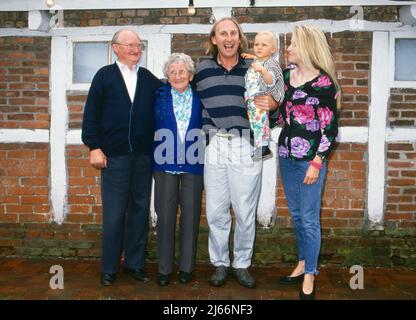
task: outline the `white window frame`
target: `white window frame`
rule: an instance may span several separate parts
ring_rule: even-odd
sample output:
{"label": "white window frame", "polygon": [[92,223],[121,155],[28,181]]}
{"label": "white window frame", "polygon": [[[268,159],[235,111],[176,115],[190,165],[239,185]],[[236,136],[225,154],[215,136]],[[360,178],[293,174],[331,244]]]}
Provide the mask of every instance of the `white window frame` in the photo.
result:
{"label": "white window frame", "polygon": [[[159,78],[163,78],[163,64],[167,59],[171,52],[171,34],[160,34],[144,33],[140,32],[140,37],[142,40],[147,42],[147,64],[146,68],[148,69]],[[68,58],[68,69],[66,83],[67,90],[76,91],[88,91],[90,87],[90,83],[73,83],[73,65],[74,43],[85,42],[110,42],[113,36],[112,32],[111,34],[91,35],[68,36],[67,46]]]}
{"label": "white window frame", "polygon": [[416,34],[413,32],[390,32],[389,56],[390,66],[390,88],[416,88],[416,80],[412,81],[405,81],[395,80],[395,49],[396,39],[416,39]]}

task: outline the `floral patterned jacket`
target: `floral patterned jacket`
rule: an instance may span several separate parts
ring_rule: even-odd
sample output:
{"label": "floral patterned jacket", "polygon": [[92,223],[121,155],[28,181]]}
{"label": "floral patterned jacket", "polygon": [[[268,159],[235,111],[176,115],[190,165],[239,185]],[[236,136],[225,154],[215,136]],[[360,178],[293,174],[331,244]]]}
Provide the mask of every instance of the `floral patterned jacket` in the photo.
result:
{"label": "floral patterned jacket", "polygon": [[336,87],[331,78],[325,72],[321,71],[319,75],[313,79],[296,88],[290,86],[290,71],[293,67],[284,70],[283,75],[285,86],[285,96],[280,108],[279,122],[283,124],[283,128],[279,138],[278,144],[279,156],[296,160],[311,160],[318,154],[324,161],[333,149],[335,145],[338,132],[336,95],[337,93]]}

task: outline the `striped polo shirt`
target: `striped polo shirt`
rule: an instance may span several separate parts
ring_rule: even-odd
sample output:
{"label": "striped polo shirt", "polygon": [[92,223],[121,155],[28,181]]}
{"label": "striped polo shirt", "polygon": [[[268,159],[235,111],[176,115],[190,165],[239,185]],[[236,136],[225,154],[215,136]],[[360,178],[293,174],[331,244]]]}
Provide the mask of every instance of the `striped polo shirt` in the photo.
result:
{"label": "striped polo shirt", "polygon": [[207,136],[210,130],[218,130],[225,133],[230,131],[235,132],[237,129],[241,136],[243,129],[249,129],[250,127],[244,100],[245,84],[245,75],[251,64],[251,60],[246,60],[240,57],[238,64],[229,71],[217,63],[216,55],[213,59],[205,60],[198,64],[196,68],[195,84],[197,92],[203,104],[202,117],[202,128]]}

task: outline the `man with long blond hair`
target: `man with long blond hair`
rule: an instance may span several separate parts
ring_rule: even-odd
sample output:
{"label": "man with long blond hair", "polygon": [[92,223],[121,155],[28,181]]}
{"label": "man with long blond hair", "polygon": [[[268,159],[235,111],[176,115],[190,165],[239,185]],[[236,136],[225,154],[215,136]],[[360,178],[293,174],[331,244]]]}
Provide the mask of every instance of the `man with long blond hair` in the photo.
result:
{"label": "man with long blond hair", "polygon": [[[209,227],[209,253],[211,262],[216,269],[209,282],[214,286],[224,285],[231,270],[241,285],[253,289],[256,285],[255,280],[248,271],[252,258],[255,235],[255,219],[261,184],[262,163],[251,159],[250,128],[244,101],[244,94],[245,88],[244,77],[251,64],[239,55],[247,49],[247,40],[238,23],[233,18],[223,18],[214,24],[211,31],[209,46],[207,54],[212,54],[213,58],[201,62],[197,67],[196,81],[197,91],[203,103],[203,130],[210,139],[205,153],[204,182],[206,198],[206,214]],[[257,96],[254,101],[256,106],[267,111],[277,107],[277,103],[271,98],[267,96]],[[230,210],[231,204],[235,215],[234,248],[232,266],[229,255],[229,239],[232,221]]]}

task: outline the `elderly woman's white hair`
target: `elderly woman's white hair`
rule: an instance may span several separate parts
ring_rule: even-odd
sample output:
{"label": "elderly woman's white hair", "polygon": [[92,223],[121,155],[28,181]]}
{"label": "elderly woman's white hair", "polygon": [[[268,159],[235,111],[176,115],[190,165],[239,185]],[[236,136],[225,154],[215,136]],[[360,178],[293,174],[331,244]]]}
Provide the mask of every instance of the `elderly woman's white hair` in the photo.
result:
{"label": "elderly woman's white hair", "polygon": [[165,77],[169,77],[168,76],[167,72],[170,65],[176,63],[180,63],[180,62],[184,63],[186,70],[193,75],[194,75],[196,71],[195,69],[195,65],[191,57],[190,56],[183,53],[172,53],[169,57],[165,64],[164,63],[163,72]]}

